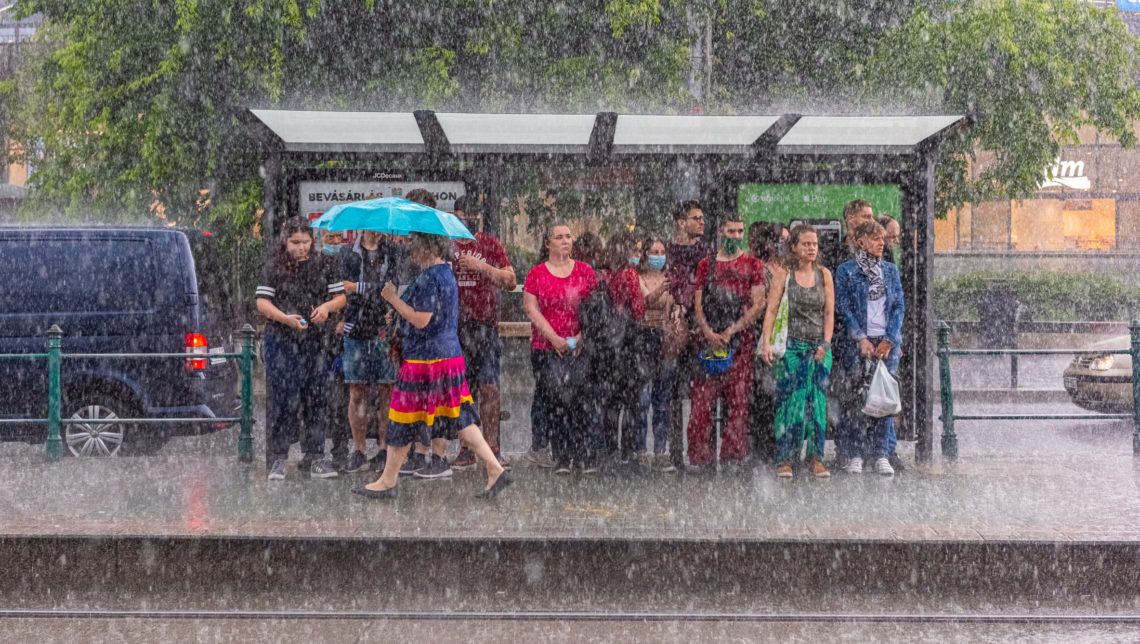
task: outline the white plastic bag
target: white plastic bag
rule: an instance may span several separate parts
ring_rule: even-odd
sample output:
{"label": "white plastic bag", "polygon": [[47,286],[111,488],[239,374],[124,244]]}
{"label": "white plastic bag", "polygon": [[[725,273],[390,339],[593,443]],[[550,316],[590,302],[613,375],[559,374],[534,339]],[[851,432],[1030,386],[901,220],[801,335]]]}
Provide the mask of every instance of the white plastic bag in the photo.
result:
{"label": "white plastic bag", "polygon": [[[792,273],[793,272],[789,271],[781,301],[775,318],[769,342],[774,358],[778,359],[783,358],[786,352],[788,334],[789,312],[788,288]],[[762,347],[762,339],[760,345]]]}
{"label": "white plastic bag", "polygon": [[870,417],[881,418],[899,413],[902,409],[898,382],[890,373],[884,362],[880,360],[877,364],[872,380],[868,389],[867,396],[862,412]]}

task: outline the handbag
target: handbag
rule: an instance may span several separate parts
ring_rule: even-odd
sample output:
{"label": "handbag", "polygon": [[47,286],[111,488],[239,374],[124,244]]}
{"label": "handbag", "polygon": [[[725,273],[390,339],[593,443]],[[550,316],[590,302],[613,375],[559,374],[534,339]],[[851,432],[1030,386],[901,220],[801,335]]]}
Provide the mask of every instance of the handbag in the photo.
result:
{"label": "handbag", "polygon": [[900,412],[902,408],[898,382],[891,374],[883,361],[879,360],[876,367],[870,384],[868,388],[865,402],[862,411],[866,415],[877,418],[881,418],[894,415]]}
{"label": "handbag", "polygon": [[789,307],[788,290],[792,273],[790,270],[785,282],[785,286],[780,304],[775,317],[769,341],[773,356],[777,358],[782,358],[786,352],[788,335]]}
{"label": "handbag", "polygon": [[662,353],[666,359],[676,358],[681,354],[689,339],[689,328],[684,316],[674,307],[668,314],[663,326],[662,339]]}

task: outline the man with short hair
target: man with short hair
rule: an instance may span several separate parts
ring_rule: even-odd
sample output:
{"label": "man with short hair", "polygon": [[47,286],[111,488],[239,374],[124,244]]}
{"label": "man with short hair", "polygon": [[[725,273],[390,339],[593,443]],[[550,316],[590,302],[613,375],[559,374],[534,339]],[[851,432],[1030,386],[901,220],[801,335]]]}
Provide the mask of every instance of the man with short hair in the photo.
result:
{"label": "man with short hair", "polygon": [[679,470],[684,464],[683,430],[683,400],[687,396],[696,362],[696,354],[699,335],[693,309],[696,286],[696,273],[699,262],[711,254],[710,246],[700,240],[705,231],[705,215],[699,201],[692,199],[679,202],[673,210],[674,234],[666,250],[667,259],[666,278],[672,296],[689,330],[689,338],[678,356],[675,370],[671,414],[668,440],[670,461],[663,469],[670,472]]}
{"label": "man with short hair", "polygon": [[707,349],[728,351],[732,362],[726,372],[716,375],[697,370],[692,387],[688,453],[691,465],[707,465],[712,459],[710,440],[713,408],[718,397],[723,397],[727,411],[722,436],[721,459],[741,462],[748,454],[747,426],[754,353],[756,344],[755,323],[764,309],[764,263],[746,251],[743,222],[738,215],[725,215],[719,227],[719,247],[715,256],[702,258],[697,267],[694,301],[695,318],[701,335],[700,346]]}
{"label": "man with short hair", "polygon": [[[456,240],[454,247],[454,266],[459,292],[459,338],[466,362],[466,380],[476,391],[476,398],[484,436],[501,465],[508,466],[500,453],[501,396],[499,386],[502,347],[498,326],[500,319],[500,292],[514,289],[517,282],[516,274],[502,245],[495,237],[483,231],[482,211],[475,200],[465,195],[456,200],[455,213],[475,236],[475,240]],[[475,467],[475,455],[465,445],[451,466],[457,469]]]}
{"label": "man with short hair", "polygon": [[899,243],[901,235],[901,228],[899,222],[889,215],[882,215],[877,218],[878,223],[885,229],[884,244],[884,249],[882,259],[893,264],[898,264],[894,255],[894,249]]}
{"label": "man with short hair", "polygon": [[[843,227],[844,233],[843,242],[838,255],[833,254],[824,257],[821,263],[834,275],[839,265],[854,258],[857,250],[853,236],[853,231],[861,224],[875,221],[873,209],[870,203],[861,199],[855,199],[845,205],[843,211]],[[837,325],[834,337],[839,337],[839,329]]]}

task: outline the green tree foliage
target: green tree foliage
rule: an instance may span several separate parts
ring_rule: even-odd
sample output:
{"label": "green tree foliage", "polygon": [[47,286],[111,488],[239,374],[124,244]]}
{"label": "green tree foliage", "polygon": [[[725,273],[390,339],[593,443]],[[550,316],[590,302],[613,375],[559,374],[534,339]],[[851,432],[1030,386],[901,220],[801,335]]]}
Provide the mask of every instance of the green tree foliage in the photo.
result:
{"label": "green tree foliage", "polygon": [[[1065,144],[1077,143],[1078,127],[1091,126],[1130,147],[1137,141],[1133,126],[1140,116],[1138,44],[1114,9],[1105,10],[1077,0],[974,0],[949,5],[936,12],[921,8],[877,44],[866,66],[863,100],[873,101],[888,97],[915,110],[968,114],[974,120],[968,136],[950,141],[943,151],[938,171],[938,199],[941,210],[968,202],[1007,197],[1030,197]],[[981,149],[993,153],[994,161],[975,167],[975,175],[969,176],[970,162]]]}
{"label": "green tree foliage", "polygon": [[[42,12],[46,19],[37,46],[16,83],[0,87],[0,110],[35,158],[29,211],[123,217],[163,216],[174,221],[212,220],[246,230],[257,216],[257,171],[265,153],[238,118],[248,106],[333,109],[535,111],[687,111],[694,103],[688,92],[690,76],[708,74],[702,105],[709,112],[799,111],[853,113],[913,111],[968,113],[977,120],[972,131],[947,147],[939,174],[940,205],[953,206],[965,200],[1030,193],[1060,148],[1083,125],[1091,125],[1131,145],[1138,108],[1136,43],[1115,12],[1074,0],[604,0],[537,2],[530,0],[347,0],[338,3],[313,0],[28,0],[19,4],[22,13]],[[967,162],[978,148],[996,153],[996,161],[975,177],[966,177]]]}

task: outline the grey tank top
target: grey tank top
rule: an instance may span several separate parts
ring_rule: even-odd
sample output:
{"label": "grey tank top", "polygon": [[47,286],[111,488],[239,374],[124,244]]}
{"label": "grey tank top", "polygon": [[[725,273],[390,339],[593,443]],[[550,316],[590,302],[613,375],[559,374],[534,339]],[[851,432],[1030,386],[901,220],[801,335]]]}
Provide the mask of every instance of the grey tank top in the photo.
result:
{"label": "grey tank top", "polygon": [[788,282],[789,321],[788,332],[789,338],[815,342],[821,341],[823,337],[823,322],[825,303],[825,297],[822,271],[816,267],[814,287],[806,288],[799,286],[793,273]]}

